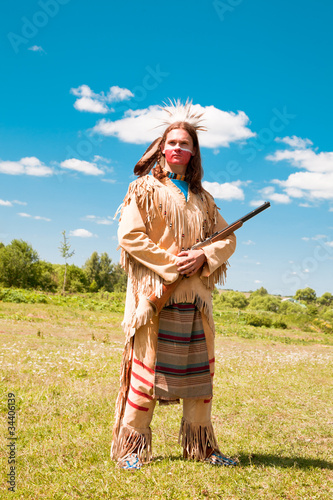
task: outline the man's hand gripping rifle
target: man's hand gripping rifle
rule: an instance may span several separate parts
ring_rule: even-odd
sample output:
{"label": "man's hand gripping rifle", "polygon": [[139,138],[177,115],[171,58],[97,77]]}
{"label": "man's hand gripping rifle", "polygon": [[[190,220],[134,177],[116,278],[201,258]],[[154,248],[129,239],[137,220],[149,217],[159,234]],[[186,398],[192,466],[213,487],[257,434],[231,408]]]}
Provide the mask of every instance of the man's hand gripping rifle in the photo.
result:
{"label": "man's hand gripping rifle", "polygon": [[[202,242],[196,244],[191,248],[194,250],[204,247],[216,241],[222,240],[226,238],[230,235],[236,230],[242,227],[243,223],[250,219],[269,207],[270,207],[270,202],[266,202],[260,206],[249,213],[243,217],[237,220],[220,231],[216,232]],[[168,285],[163,285],[161,297],[157,297],[154,292],[146,299],[150,302],[154,309],[155,314],[159,314],[162,309],[176,288],[185,276],[180,275],[177,280],[172,283]]]}

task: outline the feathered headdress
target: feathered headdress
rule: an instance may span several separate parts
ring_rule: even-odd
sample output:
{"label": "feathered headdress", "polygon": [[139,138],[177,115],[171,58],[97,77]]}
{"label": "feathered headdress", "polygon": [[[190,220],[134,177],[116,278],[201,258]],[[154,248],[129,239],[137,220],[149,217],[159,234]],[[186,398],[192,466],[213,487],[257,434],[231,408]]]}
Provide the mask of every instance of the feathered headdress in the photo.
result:
{"label": "feathered headdress", "polygon": [[[203,120],[203,113],[198,114],[194,109],[192,102],[188,98],[183,105],[179,99],[172,101],[170,98],[168,103],[164,103],[164,107],[160,105],[160,109],[166,113],[165,119],[156,128],[162,127],[167,128],[174,123],[179,122],[187,122],[197,131],[206,131],[207,129],[201,123]],[[160,146],[162,141],[162,137],[159,137],[148,147],[144,154],[135,166],[134,171],[135,175],[144,175],[148,173],[157,161],[160,154]]]}
{"label": "feathered headdress", "polygon": [[169,103],[164,103],[165,105],[163,108],[162,106],[159,108],[166,112],[168,116],[165,119],[161,124],[161,126],[165,126],[167,127],[177,122],[186,122],[190,124],[197,131],[206,131],[207,129],[200,123],[204,120],[202,119],[203,113],[198,114],[194,109],[192,102],[188,98],[183,105],[179,99],[173,101],[169,98]]}

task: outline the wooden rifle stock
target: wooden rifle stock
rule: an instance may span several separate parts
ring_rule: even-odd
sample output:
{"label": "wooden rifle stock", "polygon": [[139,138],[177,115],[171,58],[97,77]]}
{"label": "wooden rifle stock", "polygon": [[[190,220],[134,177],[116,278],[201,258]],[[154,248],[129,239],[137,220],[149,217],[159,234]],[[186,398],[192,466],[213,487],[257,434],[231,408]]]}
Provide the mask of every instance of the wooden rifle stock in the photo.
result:
{"label": "wooden rifle stock", "polygon": [[[222,230],[215,233],[211,236],[205,240],[194,245],[191,249],[195,250],[203,247],[207,245],[216,241],[222,240],[230,236],[233,232],[242,227],[243,223],[256,215],[270,206],[270,202],[265,202],[265,203],[245,216],[231,224]],[[177,279],[177,280],[172,283],[168,285],[163,284],[162,289],[162,293],[160,297],[157,297],[155,293],[152,293],[147,299],[152,306],[156,315],[158,315],[179,284],[186,276],[181,274]]]}

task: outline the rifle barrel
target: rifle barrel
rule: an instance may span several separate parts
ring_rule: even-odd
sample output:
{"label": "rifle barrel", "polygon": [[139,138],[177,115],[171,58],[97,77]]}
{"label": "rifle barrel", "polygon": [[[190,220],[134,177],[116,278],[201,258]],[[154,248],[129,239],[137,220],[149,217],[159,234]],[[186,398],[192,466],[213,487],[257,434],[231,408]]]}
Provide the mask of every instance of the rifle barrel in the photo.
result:
{"label": "rifle barrel", "polygon": [[[242,222],[245,222],[251,218],[255,216],[264,210],[270,207],[270,202],[265,202],[265,203],[261,205],[257,208],[252,211],[240,219]],[[236,222],[238,222],[237,220]]]}

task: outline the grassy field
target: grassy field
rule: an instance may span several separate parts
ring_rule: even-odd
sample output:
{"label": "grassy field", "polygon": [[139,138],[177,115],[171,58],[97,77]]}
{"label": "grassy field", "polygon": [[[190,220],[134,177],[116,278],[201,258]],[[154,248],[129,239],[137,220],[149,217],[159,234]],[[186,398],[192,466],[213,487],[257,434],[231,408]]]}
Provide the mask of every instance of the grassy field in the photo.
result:
{"label": "grassy field", "polygon": [[[332,336],[316,330],[265,328],[242,324],[236,311],[216,311],[217,332],[216,341],[217,370],[214,385],[213,421],[221,448],[225,454],[239,458],[240,466],[236,468],[215,468],[207,464],[184,461],[177,440],[181,414],[181,406],[157,407],[152,424],[154,461],[140,471],[131,473],[117,469],[109,457],[114,406],[118,388],[118,377],[123,341],[120,325],[122,317],[121,308],[91,307],[83,301],[59,302],[46,304],[12,303],[0,302],[1,432],[1,498],[39,499],[242,499],[272,499],[308,500],[333,498],[333,396],[332,392],[333,358]],[[16,492],[7,492],[8,456],[7,393],[14,393],[17,413],[15,459]]]}

